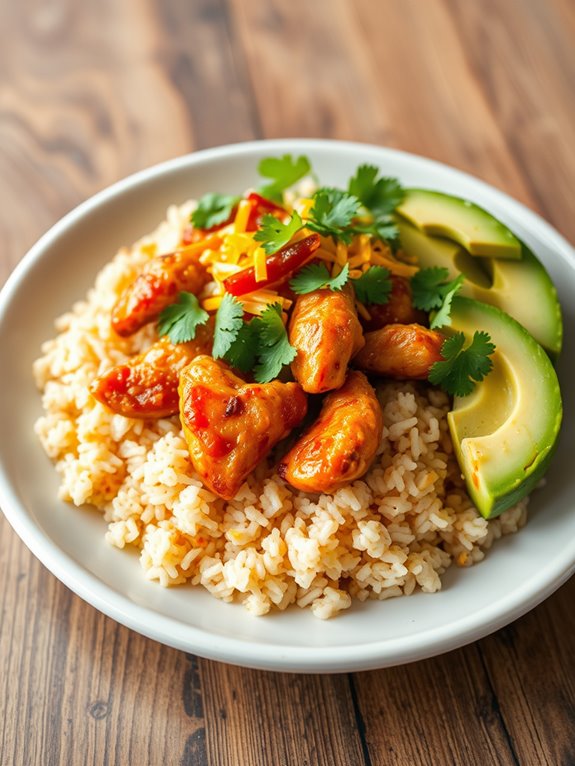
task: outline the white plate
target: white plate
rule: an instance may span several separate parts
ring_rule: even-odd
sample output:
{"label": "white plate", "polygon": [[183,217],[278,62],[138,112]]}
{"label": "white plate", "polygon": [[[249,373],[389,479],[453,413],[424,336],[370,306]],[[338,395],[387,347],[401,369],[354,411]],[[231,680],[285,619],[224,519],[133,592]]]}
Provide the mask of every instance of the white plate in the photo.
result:
{"label": "white plate", "polygon": [[568,331],[559,370],[565,396],[565,420],[558,452],[549,471],[547,487],[533,495],[527,528],[498,542],[482,563],[470,569],[450,569],[444,578],[444,590],[434,595],[419,594],[384,602],[357,603],[334,620],[323,622],[297,607],[261,618],[253,617],[240,606],[218,602],[201,588],[181,587],[166,590],[144,579],[137,557],[108,546],[104,541],[105,525],[98,512],[71,507],[57,500],[57,476],[34,435],[33,424],[42,411],[30,370],[42,341],[53,335],[53,320],[87,292],[99,268],[124,244],[128,244],[154,228],[163,217],[167,206],[210,191],[236,193],[257,182],[256,165],[261,157],[289,152],[308,154],[323,184],[343,184],[361,162],[377,164],[386,175],[397,176],[406,184],[440,189],[471,199],[497,215],[533,248],[552,274],[564,308],[566,329],[575,327],[575,253],[568,243],[538,216],[500,192],[467,175],[437,163],[397,151],[356,144],[314,140],[285,140],[240,144],[197,153],[136,174],[93,197],[66,216],[34,246],[13,273],[0,296],[0,424],[0,503],[10,523],[29,548],[60,580],[96,608],[138,632],[169,645],[213,659],[256,668],[309,672],[334,672],[377,668],[429,657],[469,643],[509,623],[547,597],[567,579],[575,567],[575,487],[571,455],[575,453],[573,401],[565,382],[572,376],[575,351],[573,333]]}

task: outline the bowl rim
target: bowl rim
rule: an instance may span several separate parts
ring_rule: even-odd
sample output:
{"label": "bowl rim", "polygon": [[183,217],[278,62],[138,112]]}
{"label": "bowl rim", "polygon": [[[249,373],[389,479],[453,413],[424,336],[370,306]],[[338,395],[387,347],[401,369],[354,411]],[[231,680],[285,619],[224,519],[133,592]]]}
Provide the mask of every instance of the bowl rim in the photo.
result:
{"label": "bowl rim", "polygon": [[[256,643],[214,634],[155,612],[138,604],[106,585],[94,574],[81,567],[57,546],[28,514],[13,485],[5,465],[0,462],[0,507],[12,527],[32,553],[66,586],[101,612],[139,633],[173,647],[208,658],[259,669],[298,672],[346,672],[380,668],[428,658],[475,641],[513,621],[540,603],[564,583],[575,570],[575,539],[567,542],[561,552],[539,572],[540,577],[536,585],[529,582],[472,615],[418,634],[355,646],[309,647]],[[433,170],[452,173],[473,183],[475,187],[487,193],[501,211],[521,220],[525,227],[543,236],[558,256],[573,268],[575,251],[563,236],[534,211],[493,186],[469,174],[437,161],[395,149],[364,143],[326,139],[284,138],[242,142],[202,150],[171,159],[132,174],[100,191],[68,212],[35,243],[13,270],[0,292],[0,325],[4,320],[6,312],[17,289],[46,250],[70,227],[92,210],[131,189],[177,170],[227,158],[269,152],[292,152],[335,151],[350,155],[370,151],[379,154],[383,165],[386,157],[400,157]]]}

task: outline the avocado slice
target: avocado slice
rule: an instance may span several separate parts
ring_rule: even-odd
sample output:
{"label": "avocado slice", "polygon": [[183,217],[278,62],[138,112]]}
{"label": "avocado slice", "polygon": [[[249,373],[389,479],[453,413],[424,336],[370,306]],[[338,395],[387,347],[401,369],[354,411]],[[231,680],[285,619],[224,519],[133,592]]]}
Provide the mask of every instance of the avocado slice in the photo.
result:
{"label": "avocado slice", "polygon": [[489,213],[474,203],[445,193],[423,189],[407,189],[404,199],[396,209],[397,212],[426,234],[443,236],[459,243],[472,255],[508,259],[521,259],[522,254],[521,244],[515,235],[501,222]]}
{"label": "avocado slice", "polygon": [[521,242],[522,260],[504,260],[496,258],[474,258],[457,243],[451,240],[428,236],[405,221],[398,220],[401,244],[407,255],[414,257],[422,268],[441,266],[447,268],[451,279],[463,273],[466,278],[459,294],[496,306],[521,323],[546,350],[553,359],[557,358],[561,350],[563,333],[561,310],[556,290],[545,268],[528,247]]}
{"label": "avocado slice", "polygon": [[485,518],[493,518],[517,502],[534,488],[546,471],[555,448],[562,418],[562,400],[556,373],[546,353],[521,324],[499,309],[472,299],[456,296],[452,302],[451,326],[443,329],[448,333],[463,332],[468,343],[472,340],[475,330],[483,330],[489,333],[496,349],[492,357],[493,369],[484,380],[476,385],[472,393],[464,397],[455,397],[448,421],[454,448],[472,500]]}

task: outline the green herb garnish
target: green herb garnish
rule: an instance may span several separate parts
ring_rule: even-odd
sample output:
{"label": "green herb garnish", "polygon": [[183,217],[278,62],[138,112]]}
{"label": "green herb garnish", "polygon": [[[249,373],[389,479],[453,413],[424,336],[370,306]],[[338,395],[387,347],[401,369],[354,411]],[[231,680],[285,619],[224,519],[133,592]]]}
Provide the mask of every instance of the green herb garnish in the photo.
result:
{"label": "green herb garnish", "polygon": [[362,303],[383,305],[387,303],[392,289],[392,285],[390,273],[387,268],[379,266],[372,266],[359,277],[352,280],[357,299]]}
{"label": "green herb garnish", "polygon": [[188,292],[181,292],[177,302],[166,307],[160,313],[157,326],[159,336],[168,335],[172,343],[176,344],[189,342],[195,338],[197,327],[207,322],[209,315],[199,304],[197,297],[193,294]]}
{"label": "green herb garnish", "polygon": [[444,341],[441,348],[441,354],[444,360],[433,364],[427,378],[433,385],[438,385],[449,394],[462,397],[470,394],[473,390],[476,382],[481,382],[493,367],[493,362],[489,357],[495,352],[495,346],[491,341],[489,334],[483,331],[475,331],[472,341],[467,348],[464,348],[465,336],[463,332],[458,332]]}
{"label": "green herb garnish", "polygon": [[267,256],[271,255],[279,250],[288,243],[291,239],[303,226],[302,220],[298,213],[294,211],[289,221],[284,224],[277,218],[270,214],[265,215],[262,220],[260,228],[254,235],[254,239],[259,242],[263,242],[263,248]]}
{"label": "green herb garnish", "polygon": [[346,263],[341,272],[336,277],[331,277],[327,267],[323,264],[311,264],[300,270],[288,283],[295,294],[306,294],[324,288],[329,288],[335,291],[341,290],[348,280],[349,276],[349,265]]}
{"label": "green herb garnish", "polygon": [[310,220],[306,221],[306,227],[324,236],[331,236],[349,245],[355,233],[351,227],[352,220],[358,213],[361,203],[356,197],[344,191],[333,188],[321,188],[313,196],[314,204],[310,211]]}
{"label": "green herb garnish", "polygon": [[258,166],[259,175],[272,180],[268,183],[260,186],[258,190],[261,195],[277,202],[282,202],[282,195],[284,191],[292,186],[310,172],[311,166],[309,159],[305,156],[299,156],[296,160],[290,153],[277,158],[269,157],[261,160]]}
{"label": "green herb garnish", "polygon": [[216,314],[214,330],[214,340],[212,354],[214,359],[224,357],[229,350],[232,344],[236,339],[239,332],[244,323],[243,318],[244,311],[242,306],[230,293],[225,293]]}
{"label": "green herb garnish", "polygon": [[368,165],[362,165],[357,168],[355,176],[349,181],[348,192],[358,198],[364,207],[372,213],[376,219],[389,215],[404,198],[405,192],[397,179],[388,177],[377,178],[379,170],[376,166]]}
{"label": "green herb garnish", "polygon": [[412,296],[413,303],[416,308],[429,312],[438,309],[431,323],[431,329],[451,324],[450,313],[452,299],[462,286],[464,281],[464,275],[460,275],[454,279],[448,282],[449,272],[447,268],[441,267],[432,267],[422,269],[411,278]]}
{"label": "green herb garnish", "polygon": [[238,196],[225,195],[214,193],[208,193],[201,197],[198,203],[197,209],[191,213],[190,220],[194,227],[201,229],[208,229],[225,223],[230,217],[234,208],[242,198]]}
{"label": "green herb garnish", "polygon": [[213,350],[212,355],[214,359],[222,358],[231,365],[245,372],[253,370],[255,381],[265,384],[276,378],[285,364],[289,364],[295,358],[296,349],[290,345],[285,327],[283,323],[280,303],[268,306],[260,316],[254,318],[248,322],[244,322],[243,317],[244,312],[240,302],[230,294],[226,293],[216,313]]}
{"label": "green herb garnish", "polygon": [[282,310],[280,304],[274,304],[267,307],[259,317],[253,319],[251,323],[256,323],[257,333],[257,356],[258,362],[254,369],[254,377],[257,382],[266,383],[276,378],[279,374],[284,365],[291,363],[295,358],[297,351],[289,342],[288,336],[281,317]]}

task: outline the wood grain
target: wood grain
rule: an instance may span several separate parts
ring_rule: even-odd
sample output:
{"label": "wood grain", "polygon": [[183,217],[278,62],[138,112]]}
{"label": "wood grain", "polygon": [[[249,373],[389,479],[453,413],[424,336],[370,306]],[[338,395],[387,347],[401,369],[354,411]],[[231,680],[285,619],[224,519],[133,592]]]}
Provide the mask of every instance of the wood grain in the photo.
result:
{"label": "wood grain", "polygon": [[[575,81],[575,7],[570,0],[401,1],[391,0],[290,0],[159,0],[18,2],[0,1],[0,280],[4,279],[31,243],[66,211],[97,190],[135,170],[197,148],[260,137],[319,136],[373,142],[424,154],[478,175],[542,212],[567,236],[575,238],[571,191],[575,178],[573,85]],[[299,764],[545,764],[575,765],[575,719],[574,580],[529,614],[493,636],[445,656],[401,668],[342,676],[276,675],[208,662],[156,644],[114,623],[78,599],[46,571],[0,519],[0,764]]]}

